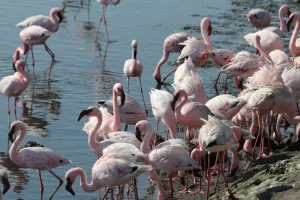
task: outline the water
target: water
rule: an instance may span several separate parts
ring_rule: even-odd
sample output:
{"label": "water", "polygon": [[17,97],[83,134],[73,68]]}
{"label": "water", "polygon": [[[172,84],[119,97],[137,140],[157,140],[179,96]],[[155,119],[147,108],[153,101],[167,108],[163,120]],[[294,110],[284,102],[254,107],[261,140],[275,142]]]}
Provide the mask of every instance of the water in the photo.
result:
{"label": "water", "polygon": [[[14,50],[21,45],[19,37],[19,29],[15,27],[18,22],[29,16],[40,14],[47,15],[52,7],[61,7],[64,11],[64,20],[61,24],[60,29],[47,43],[55,54],[58,61],[53,68],[50,86],[47,82],[47,75],[50,64],[50,58],[43,47],[35,47],[35,55],[36,63],[34,80],[20,98],[17,110],[18,118],[27,124],[28,133],[24,142],[33,140],[50,148],[72,161],[72,164],[53,169],[62,179],[69,168],[80,166],[85,169],[90,182],[91,168],[95,161],[95,157],[89,148],[87,142],[87,135],[81,130],[84,122],[77,122],[77,118],[80,111],[95,103],[98,99],[105,99],[110,97],[114,83],[121,82],[126,90],[126,80],[123,74],[123,65],[125,60],[131,57],[131,41],[135,38],[138,42],[138,57],[144,65],[144,70],[142,78],[147,108],[151,111],[148,90],[157,85],[151,77],[155,67],[162,54],[162,43],[165,37],[174,32],[186,31],[200,38],[199,23],[204,16],[210,17],[214,31],[211,37],[213,48],[225,48],[236,51],[245,50],[256,52],[241,39],[244,34],[255,31],[247,22],[246,15],[251,8],[260,7],[273,11],[272,23],[277,26],[279,22],[277,15],[278,9],[282,3],[289,3],[292,12],[300,8],[298,4],[281,0],[276,1],[218,0],[203,1],[195,0],[184,1],[180,0],[161,0],[143,1],[129,0],[123,1],[117,6],[110,6],[107,10],[107,20],[110,38],[114,42],[106,45],[104,27],[101,27],[101,35],[96,38],[96,30],[98,26],[102,7],[95,0],[43,1],[33,0],[23,1],[19,0],[9,1],[2,1],[0,17],[1,33],[0,62],[1,68],[0,77],[12,74],[11,63]],[[29,169],[20,169],[10,161],[6,153],[7,147],[7,114],[6,98],[0,94],[0,102],[3,102],[0,111],[1,130],[0,141],[0,168],[7,169],[12,185],[11,190],[5,195],[5,199],[39,199],[39,181],[36,171]],[[207,96],[211,98],[215,95],[213,85],[218,69],[208,62],[205,67],[198,70],[203,79]],[[148,174],[143,174],[139,179],[138,189],[140,198],[156,198],[155,190],[148,184]],[[57,185],[57,180],[47,172],[42,172],[45,189],[43,199],[48,199]],[[77,180],[73,187],[76,193],[75,199],[96,199],[97,193],[88,194],[82,191]],[[131,95],[142,103],[137,79],[131,79]],[[73,199],[71,195],[62,188],[58,192],[54,199]],[[168,62],[162,69],[164,75],[173,68]],[[154,128],[155,120],[150,111],[148,118]],[[169,61],[174,61],[177,55],[172,55]],[[230,93],[237,94],[236,90],[229,89]],[[168,85],[162,88],[173,91]],[[290,34],[285,39],[287,47]],[[160,126],[161,132],[165,128]],[[134,131],[133,126],[128,129]],[[171,77],[168,81],[173,82]]]}

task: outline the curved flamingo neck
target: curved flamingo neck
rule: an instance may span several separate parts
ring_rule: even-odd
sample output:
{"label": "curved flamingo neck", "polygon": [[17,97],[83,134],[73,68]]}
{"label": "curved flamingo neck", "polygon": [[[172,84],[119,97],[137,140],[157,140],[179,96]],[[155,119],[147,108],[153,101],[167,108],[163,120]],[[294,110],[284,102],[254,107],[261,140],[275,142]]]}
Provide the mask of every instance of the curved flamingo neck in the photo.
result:
{"label": "curved flamingo neck", "polygon": [[20,59],[20,54],[25,55],[27,54],[29,50],[29,46],[28,45],[23,43],[23,49],[22,47],[18,47],[15,51],[13,58],[13,62],[16,63],[16,61]]}
{"label": "curved flamingo neck", "polygon": [[154,73],[157,78],[161,79],[161,76],[160,69],[162,66],[168,59],[170,52],[165,50],[165,47],[163,51],[163,56],[160,60],[157,65]]}
{"label": "curved flamingo neck", "polygon": [[96,124],[92,129],[88,137],[88,143],[90,147],[97,155],[99,157],[97,150],[98,150],[99,145],[101,145],[101,143],[98,143],[97,140],[96,135],[97,137],[97,131],[98,131],[100,127],[102,122],[102,118],[100,116],[96,116]]}
{"label": "curved flamingo neck", "polygon": [[260,43],[260,41],[258,41],[255,37],[254,44],[255,42],[255,46],[263,57],[269,61],[273,63],[273,62],[269,55],[262,47]]}
{"label": "curved flamingo neck", "polygon": [[280,28],[279,28],[282,33],[284,32],[286,24],[285,26],[285,23],[283,17],[284,14],[282,9],[280,8],[278,15],[279,15],[280,24]]}
{"label": "curved flamingo neck", "polygon": [[212,46],[209,35],[208,36],[208,31],[207,30],[204,26],[204,24],[201,24],[201,31],[203,39],[205,43],[208,47],[208,48],[212,49]]}
{"label": "curved flamingo neck", "polygon": [[180,101],[177,105],[175,110],[177,111],[176,114],[181,113],[181,110],[182,108],[186,103],[188,99],[187,93],[185,93],[181,96]]}
{"label": "curved flamingo neck", "polygon": [[150,153],[151,149],[150,145],[150,141],[152,136],[152,130],[150,126],[148,126],[144,137],[140,147],[140,150],[145,154],[146,154]]}
{"label": "curved flamingo neck", "polygon": [[295,57],[299,55],[300,53],[300,48],[297,47],[296,44],[297,37],[299,33],[300,29],[300,20],[296,15],[294,19],[295,21],[296,19],[296,25],[293,31],[289,45],[289,49],[291,54]]}
{"label": "curved flamingo neck", "polygon": [[52,11],[50,11],[50,17],[51,21],[53,24],[51,32],[57,32],[59,28],[59,21],[57,20],[56,13]]}
{"label": "curved flamingo neck", "polygon": [[117,93],[114,89],[113,91],[113,110],[114,120],[112,124],[112,129],[116,129],[120,130],[121,123],[120,114],[117,98]]}
{"label": "curved flamingo neck", "polygon": [[15,159],[18,153],[19,153],[18,150],[19,147],[25,136],[26,132],[26,128],[24,127],[22,127],[21,130],[21,132],[16,139],[12,145],[10,149],[10,156],[11,160],[15,162]]}
{"label": "curved flamingo neck", "polygon": [[88,185],[87,181],[87,177],[86,173],[83,169],[79,168],[75,170],[75,174],[76,173],[80,175],[80,185],[86,193],[87,192],[95,192],[98,188],[98,186],[94,184],[93,180],[90,185],[89,183]]}

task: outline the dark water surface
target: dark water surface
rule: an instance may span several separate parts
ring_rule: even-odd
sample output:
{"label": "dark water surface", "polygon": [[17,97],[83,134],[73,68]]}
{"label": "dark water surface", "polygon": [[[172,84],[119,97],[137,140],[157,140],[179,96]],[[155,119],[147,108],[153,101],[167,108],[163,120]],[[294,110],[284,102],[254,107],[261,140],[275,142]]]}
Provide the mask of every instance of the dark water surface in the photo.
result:
{"label": "dark water surface", "polygon": [[[94,0],[54,0],[50,1],[36,0],[3,0],[1,5],[0,22],[1,31],[0,62],[1,68],[0,77],[12,74],[11,62],[14,51],[21,43],[19,37],[19,29],[14,25],[27,17],[40,14],[47,15],[52,7],[61,7],[64,11],[64,19],[59,30],[47,43],[55,54],[58,61],[53,68],[50,86],[47,82],[47,76],[50,63],[50,58],[43,47],[35,47],[35,56],[36,62],[34,80],[20,98],[17,110],[18,118],[26,123],[28,132],[24,142],[31,140],[37,141],[54,150],[74,163],[53,170],[63,179],[66,171],[70,168],[79,166],[86,170],[89,183],[91,170],[96,158],[87,145],[87,134],[82,131],[84,120],[77,123],[77,118],[80,111],[95,103],[98,99],[105,99],[110,97],[114,83],[121,82],[126,90],[126,79],[123,73],[123,65],[125,60],[131,57],[131,41],[135,38],[138,42],[138,57],[143,64],[144,70],[142,78],[147,107],[151,111],[150,101],[148,93],[149,89],[157,85],[151,77],[155,67],[162,54],[162,45],[164,38],[173,32],[186,31],[200,38],[199,25],[201,19],[206,16],[210,17],[213,29],[212,42],[214,48],[225,48],[236,51],[245,50],[255,51],[247,45],[246,41],[242,39],[243,35],[255,31],[247,22],[246,15],[251,8],[260,7],[267,9],[273,12],[272,24],[278,26],[279,22],[277,15],[278,9],[283,3],[289,3],[292,12],[299,10],[299,6],[294,3],[281,0],[276,1],[216,0],[153,0],[149,1],[141,0],[124,0],[117,6],[109,6],[107,10],[107,20],[110,38],[114,42],[106,45],[104,27],[101,27],[100,36],[96,36],[102,6]],[[7,153],[7,106],[5,97],[0,95],[1,108],[0,114],[0,168],[7,169],[12,185],[11,190],[3,197],[6,199],[39,199],[39,179],[35,170],[20,169],[10,161]],[[207,96],[211,98],[215,95],[213,85],[218,69],[208,62],[205,67],[198,70],[203,79]],[[138,181],[139,195],[141,199],[154,195],[153,199],[156,199],[156,193],[148,181],[148,174],[142,174]],[[48,199],[58,184],[56,179],[47,172],[42,172],[45,189],[43,199]],[[73,187],[76,193],[75,199],[97,199],[97,193],[86,193],[81,190],[78,179]],[[138,85],[138,79],[132,79],[131,95],[142,104],[142,100]],[[61,200],[74,198],[61,187],[54,199]],[[162,69],[163,74],[169,72],[173,67],[167,64]],[[155,128],[155,119],[150,111],[148,118]],[[165,90],[174,91],[171,87],[162,86]],[[285,37],[286,47],[291,33]],[[177,55],[172,55],[170,61],[174,61]],[[159,130],[163,131],[165,127],[161,126]],[[238,93],[230,89],[229,92]],[[173,82],[171,77],[168,81]]]}

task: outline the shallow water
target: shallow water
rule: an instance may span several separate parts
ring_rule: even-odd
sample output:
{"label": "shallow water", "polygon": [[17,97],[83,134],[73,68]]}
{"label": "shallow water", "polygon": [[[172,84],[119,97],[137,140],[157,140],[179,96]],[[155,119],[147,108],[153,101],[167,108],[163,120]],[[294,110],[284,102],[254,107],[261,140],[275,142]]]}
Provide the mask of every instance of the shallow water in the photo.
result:
{"label": "shallow water", "polygon": [[[272,25],[279,25],[277,11],[282,3],[289,3],[292,12],[299,9],[299,5],[282,0],[278,1],[214,0],[191,0],[187,1],[177,0],[161,0],[143,1],[129,0],[123,1],[117,6],[110,6],[107,10],[107,20],[110,38],[114,42],[106,45],[104,28],[102,25],[100,36],[96,36],[101,10],[101,6],[94,0],[45,1],[31,0],[23,1],[19,0],[9,1],[5,0],[1,5],[0,21],[1,31],[0,62],[1,68],[0,77],[12,74],[11,62],[14,51],[20,45],[19,30],[15,25],[26,17],[39,14],[47,15],[52,7],[61,7],[64,11],[64,19],[59,30],[47,43],[55,54],[58,61],[53,68],[50,85],[46,82],[51,59],[42,47],[35,47],[34,51],[36,60],[34,80],[25,92],[21,95],[17,110],[17,117],[28,125],[28,134],[25,139],[24,143],[30,140],[34,140],[54,150],[64,157],[71,159],[73,163],[53,170],[62,178],[69,168],[80,166],[86,170],[89,181],[91,168],[95,161],[95,157],[89,148],[87,142],[87,135],[82,131],[83,121],[77,122],[77,118],[80,111],[95,103],[98,99],[105,99],[110,97],[114,83],[121,82],[127,91],[127,84],[123,72],[123,65],[125,60],[131,57],[131,41],[135,38],[138,42],[138,58],[142,61],[144,68],[142,79],[147,108],[151,110],[148,92],[150,88],[157,86],[151,75],[162,54],[162,43],[165,37],[174,32],[186,31],[197,37],[201,37],[199,30],[200,20],[205,16],[210,17],[213,29],[212,42],[214,48],[225,48],[236,51],[245,50],[256,52],[242,38],[244,34],[255,31],[247,22],[246,15],[251,8],[260,7],[273,11]],[[5,199],[39,199],[39,182],[36,170],[20,169],[10,161],[7,153],[7,111],[6,98],[0,94],[0,101],[2,105],[0,109],[0,133],[0,168],[7,169],[12,185],[11,190],[5,195]],[[206,67],[198,70],[203,79],[207,96],[211,98],[215,95],[213,85],[218,69],[209,62]],[[149,184],[147,174],[142,174],[138,180],[139,198],[151,197],[155,191]],[[43,199],[48,199],[57,185],[57,180],[47,172],[42,172],[45,189]],[[76,194],[75,199],[96,199],[97,193],[86,193],[80,188],[78,180],[73,187]],[[132,79],[130,94],[142,104],[142,100],[137,79]],[[58,192],[54,199],[74,199],[63,187]],[[170,63],[161,68],[164,75],[173,68]],[[155,127],[155,120],[150,111],[148,119]],[[174,61],[177,55],[172,55],[169,61]],[[229,89],[230,93],[237,94],[237,90]],[[162,88],[173,91],[169,85]],[[290,33],[285,38],[285,42],[290,38]],[[29,68],[31,69],[31,58],[29,57]],[[162,133],[164,128],[161,124],[160,129]],[[168,82],[172,83],[172,78],[168,78]],[[13,100],[10,104],[12,110]],[[135,130],[131,126],[129,130]]]}

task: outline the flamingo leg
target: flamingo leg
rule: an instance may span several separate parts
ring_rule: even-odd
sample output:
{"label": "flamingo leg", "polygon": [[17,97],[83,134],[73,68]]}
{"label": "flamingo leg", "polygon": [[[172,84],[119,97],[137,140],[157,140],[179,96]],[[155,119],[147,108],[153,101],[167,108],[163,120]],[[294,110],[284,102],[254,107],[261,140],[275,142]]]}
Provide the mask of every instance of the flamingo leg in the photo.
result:
{"label": "flamingo leg", "polygon": [[156,129],[154,141],[154,146],[155,148],[156,144],[158,129],[159,119],[157,119],[156,122]]}
{"label": "flamingo leg", "polygon": [[268,155],[271,155],[272,153],[271,145],[270,144],[271,130],[271,126],[273,119],[273,114],[275,114],[271,111],[270,119],[268,125]]}
{"label": "flamingo leg", "polygon": [[188,182],[188,170],[186,174],[185,172],[186,177],[186,181],[185,188],[179,191],[179,193],[183,194],[187,193],[191,193],[190,189],[189,191]]}
{"label": "flamingo leg", "polygon": [[51,57],[53,62],[56,62],[55,57],[55,55],[51,50],[46,44],[45,42],[44,47],[45,45],[45,49]]}
{"label": "flamingo leg", "polygon": [[109,42],[108,31],[106,18],[105,13],[107,5],[104,5],[105,9],[104,7],[103,12],[104,23],[106,31],[106,39],[107,37],[106,41]]}
{"label": "flamingo leg", "polygon": [[120,195],[121,191],[120,185],[116,186],[118,187],[117,192],[115,199],[115,200],[119,200],[118,199]]}
{"label": "flamingo leg", "polygon": [[[201,175],[199,178],[199,186],[198,190],[193,193],[203,194],[202,188]],[[200,166],[202,166],[202,158],[200,158],[199,161]],[[200,167],[200,175],[202,173],[202,169]],[[204,159],[205,161],[205,157],[204,155]]]}
{"label": "flamingo leg", "polygon": [[169,140],[168,139],[169,131],[168,129],[166,130],[165,141]]}
{"label": "flamingo leg", "polygon": [[210,157],[211,153],[209,151],[208,153],[208,160],[207,167],[208,165],[207,170],[207,177],[208,175],[207,187],[206,200],[210,199],[209,198],[209,194],[210,184]]}
{"label": "flamingo leg", "polygon": [[56,189],[52,195],[51,196],[49,200],[51,200],[56,193],[59,189],[63,183],[63,180],[59,177],[51,170],[48,171],[54,176],[54,177],[58,179],[59,183],[58,187]]}
{"label": "flamingo leg", "polygon": [[53,66],[54,66],[54,62],[52,59],[51,63],[48,74],[48,82],[50,82],[50,78]]}
{"label": "flamingo leg", "polygon": [[135,198],[135,200],[139,200],[138,195],[137,186],[136,182],[137,184],[137,180],[135,179],[133,179],[133,187]]}
{"label": "flamingo leg", "polygon": [[[25,57],[25,62],[24,60],[26,67],[27,65],[27,60],[29,53],[29,52],[31,48],[30,47]],[[28,71],[28,68],[27,69]]]}
{"label": "flamingo leg", "polygon": [[172,174],[169,174],[170,190],[170,200],[174,199],[173,198],[173,189],[172,178]]}
{"label": "flamingo leg", "polygon": [[215,81],[214,86],[216,93],[216,95],[219,95],[218,89],[217,85],[218,87],[218,83],[220,76],[221,72],[219,71],[218,75]]}
{"label": "flamingo leg", "polygon": [[226,77],[224,87],[224,92],[226,95],[227,91],[227,87],[228,75],[226,73]]}
{"label": "flamingo leg", "polygon": [[128,129],[128,124],[125,124],[125,128],[124,131],[127,131]]}
{"label": "flamingo leg", "polygon": [[39,176],[40,182],[40,195],[41,199],[40,197],[41,200],[43,199],[43,197],[44,188],[42,180],[41,171],[39,170],[37,170]]}
{"label": "flamingo leg", "polygon": [[142,96],[144,105],[146,114],[149,112],[147,111],[144,97],[143,92],[141,80],[140,76],[139,78],[140,86],[141,91],[140,89]]}
{"label": "flamingo leg", "polygon": [[175,68],[175,69],[170,72],[163,78],[161,82],[163,83],[170,75],[176,71],[178,67]]}
{"label": "flamingo leg", "polygon": [[100,29],[103,18],[104,10],[104,5],[102,5],[102,13],[100,19],[98,30],[99,34],[100,33]]}
{"label": "flamingo leg", "polygon": [[8,112],[8,126],[10,129],[10,110],[9,101],[9,97],[7,98]]}
{"label": "flamingo leg", "polygon": [[33,71],[34,71],[34,67],[35,63],[33,50],[33,46],[31,46],[30,50],[31,48],[32,60]]}
{"label": "flamingo leg", "polygon": [[221,166],[220,168],[222,162],[221,161],[221,154],[219,157],[219,151],[217,154],[215,166],[216,165],[218,164],[218,159],[219,161],[218,170],[217,179],[215,185],[214,193],[216,193],[216,191],[218,184],[220,174],[222,169],[221,170]]}
{"label": "flamingo leg", "polygon": [[[210,174],[213,176],[217,174],[217,167],[219,155],[219,152],[217,152],[217,154],[214,167],[213,172]],[[220,170],[219,169],[219,171],[220,171]]]}
{"label": "flamingo leg", "polygon": [[[227,156],[228,164],[229,162],[228,168],[227,175],[225,179],[224,170],[222,174],[222,175],[224,179],[225,184],[225,188],[226,186],[230,197],[234,196],[232,194],[232,192],[230,188],[229,189],[228,180],[228,176],[230,171],[231,161],[228,155],[225,154],[227,154],[225,150],[223,153],[224,153],[224,157]],[[225,158],[224,160],[224,167],[225,165]]]}
{"label": "flamingo leg", "polygon": [[126,190],[127,200],[129,198],[130,190],[130,184],[128,182],[127,187],[127,192]]}
{"label": "flamingo leg", "polygon": [[103,199],[107,198],[108,193],[110,189],[108,186],[108,189],[107,189],[103,198]]}
{"label": "flamingo leg", "polygon": [[127,77],[127,81],[128,89],[128,96],[130,93],[129,90],[130,92],[129,83],[130,79],[131,78]]}
{"label": "flamingo leg", "polygon": [[14,103],[14,109],[15,121],[17,121],[16,105],[17,99],[15,96]]}

